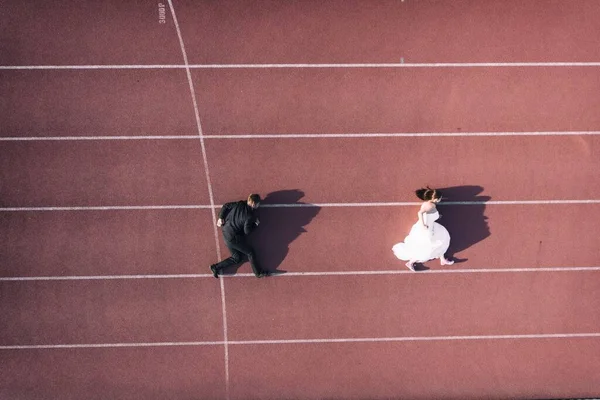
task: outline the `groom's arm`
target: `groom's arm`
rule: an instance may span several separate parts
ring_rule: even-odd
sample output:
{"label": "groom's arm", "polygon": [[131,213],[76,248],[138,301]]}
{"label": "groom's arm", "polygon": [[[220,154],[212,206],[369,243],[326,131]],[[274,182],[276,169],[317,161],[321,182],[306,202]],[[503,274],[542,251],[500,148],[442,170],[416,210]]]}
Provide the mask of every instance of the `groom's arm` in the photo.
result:
{"label": "groom's arm", "polygon": [[235,204],[235,202],[228,202],[230,203],[225,203],[222,207],[219,213],[219,218],[217,222],[217,226],[221,226],[224,222],[225,219]]}
{"label": "groom's arm", "polygon": [[247,236],[248,235],[258,226],[258,220],[253,214],[252,216],[248,216],[244,224],[244,232]]}

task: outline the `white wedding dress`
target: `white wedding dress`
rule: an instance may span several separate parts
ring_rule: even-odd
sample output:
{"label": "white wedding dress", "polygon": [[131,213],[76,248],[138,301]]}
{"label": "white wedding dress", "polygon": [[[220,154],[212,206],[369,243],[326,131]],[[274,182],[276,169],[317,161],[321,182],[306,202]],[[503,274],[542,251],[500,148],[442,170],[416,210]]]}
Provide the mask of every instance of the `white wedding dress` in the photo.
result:
{"label": "white wedding dress", "polygon": [[418,221],[413,225],[409,234],[403,242],[395,244],[392,249],[396,257],[406,261],[413,260],[417,262],[424,262],[433,259],[442,257],[449,247],[450,241],[450,236],[446,228],[435,221],[441,217],[436,209],[433,213],[428,213],[422,214],[428,228],[424,228],[422,224]]}

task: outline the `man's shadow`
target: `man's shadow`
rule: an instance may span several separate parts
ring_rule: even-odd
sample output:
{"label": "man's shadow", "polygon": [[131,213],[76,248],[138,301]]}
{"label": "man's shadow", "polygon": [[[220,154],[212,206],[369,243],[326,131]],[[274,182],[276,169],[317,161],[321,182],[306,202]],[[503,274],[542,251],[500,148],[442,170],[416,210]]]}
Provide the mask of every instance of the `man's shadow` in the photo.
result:
{"label": "man's shadow", "polygon": [[290,244],[306,231],[305,228],[320,211],[320,207],[300,202],[305,193],[300,190],[294,189],[292,190],[283,190],[270,193],[264,198],[259,209],[260,224],[252,239],[261,267],[274,274],[282,274],[287,271],[277,270],[288,253]]}
{"label": "man's shadow", "polygon": [[485,207],[484,203],[490,200],[491,196],[483,196],[479,195],[484,189],[480,186],[456,186],[458,187],[439,188],[443,195],[442,202],[437,206],[442,217],[437,221],[449,231],[451,239],[449,248],[446,253],[446,257],[460,263],[468,260],[455,257],[455,254],[467,249],[477,243],[490,236],[490,232],[486,216],[484,215]]}
{"label": "man's shadow", "polygon": [[[306,231],[304,227],[319,213],[320,207],[307,203],[299,202],[305,193],[300,190],[295,189],[291,190],[283,190],[270,193],[262,200],[258,210],[259,226],[250,236],[249,240],[253,247],[259,264],[261,268],[273,274],[283,274],[288,271],[278,270],[278,268],[288,254],[290,244]],[[229,269],[228,273],[233,273],[239,266]]]}

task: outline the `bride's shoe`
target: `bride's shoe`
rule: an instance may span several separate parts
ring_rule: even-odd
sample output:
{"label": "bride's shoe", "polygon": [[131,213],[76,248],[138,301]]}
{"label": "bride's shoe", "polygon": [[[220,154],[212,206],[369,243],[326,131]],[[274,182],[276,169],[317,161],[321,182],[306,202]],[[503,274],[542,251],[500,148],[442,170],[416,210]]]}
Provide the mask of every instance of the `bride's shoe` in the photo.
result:
{"label": "bride's shoe", "polygon": [[441,259],[440,262],[441,265],[453,265],[454,263],[454,261],[453,260]]}
{"label": "bride's shoe", "polygon": [[410,262],[410,261],[405,264],[411,271],[415,272],[414,264],[415,263],[414,262]]}

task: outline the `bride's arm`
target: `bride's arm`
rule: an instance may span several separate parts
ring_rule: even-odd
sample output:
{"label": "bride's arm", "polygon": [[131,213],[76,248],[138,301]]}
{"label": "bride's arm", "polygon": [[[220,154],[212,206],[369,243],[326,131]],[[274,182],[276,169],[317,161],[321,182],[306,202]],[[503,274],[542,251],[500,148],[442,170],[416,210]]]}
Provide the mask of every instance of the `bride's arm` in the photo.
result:
{"label": "bride's arm", "polygon": [[418,213],[418,219],[421,224],[423,227],[428,228],[424,220],[424,215],[426,212],[426,203],[424,203],[421,207]]}

